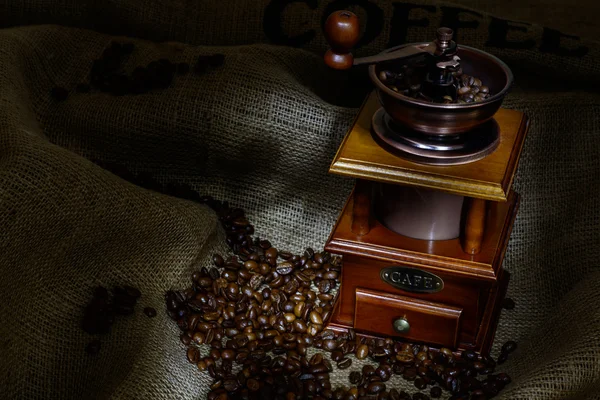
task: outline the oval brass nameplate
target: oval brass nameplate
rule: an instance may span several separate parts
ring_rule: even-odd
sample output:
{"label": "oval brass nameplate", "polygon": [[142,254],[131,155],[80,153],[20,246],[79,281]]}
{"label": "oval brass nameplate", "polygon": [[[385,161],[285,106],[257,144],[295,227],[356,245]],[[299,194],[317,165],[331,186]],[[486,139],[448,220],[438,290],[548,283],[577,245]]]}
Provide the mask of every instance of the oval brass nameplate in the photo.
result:
{"label": "oval brass nameplate", "polygon": [[414,268],[404,267],[390,267],[381,269],[380,276],[383,281],[395,287],[409,292],[426,293],[433,293],[441,291],[444,286],[443,280],[439,277],[431,273]]}

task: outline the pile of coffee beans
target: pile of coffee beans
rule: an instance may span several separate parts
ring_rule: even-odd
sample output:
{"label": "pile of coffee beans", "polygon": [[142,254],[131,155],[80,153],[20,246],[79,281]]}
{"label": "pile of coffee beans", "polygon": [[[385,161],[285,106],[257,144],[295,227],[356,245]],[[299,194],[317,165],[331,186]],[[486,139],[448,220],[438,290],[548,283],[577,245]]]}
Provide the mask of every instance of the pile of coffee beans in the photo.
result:
{"label": "pile of coffee beans", "polygon": [[[425,64],[415,64],[410,66],[406,64],[396,71],[386,70],[380,71],[378,76],[380,81],[393,91],[409,97],[426,101],[432,102],[435,101],[422,92],[422,84],[425,79],[427,71]],[[484,85],[480,79],[463,73],[462,68],[460,68],[456,71],[452,72],[453,80],[457,95],[455,99],[449,95],[443,96],[441,101],[446,104],[456,103],[457,104],[463,104],[482,101],[490,96],[490,92],[489,87]]]}
{"label": "pile of coffee beans", "polygon": [[[279,251],[266,241],[250,242],[251,254],[229,257],[213,256],[214,267],[201,269],[191,275],[192,287],[182,291],[171,291],[166,294],[167,312],[181,329],[180,341],[187,347],[186,358],[201,371],[206,371],[214,379],[208,399],[239,399],[358,399],[365,398],[388,399],[425,399],[441,397],[443,389],[451,392],[454,399],[485,399],[495,396],[511,379],[506,373],[494,374],[496,365],[493,359],[468,351],[457,354],[446,348],[434,351],[425,346],[385,339],[358,337],[352,329],[342,333],[322,329],[331,313],[333,297],[329,291],[339,284],[340,260],[334,257],[308,249],[301,256]],[[359,371],[349,372],[349,387],[332,388],[330,374],[335,366],[340,370],[352,368],[352,355],[357,360],[370,360],[378,366],[366,365]],[[385,384],[395,374],[413,382],[418,391],[429,388],[429,396],[421,392],[411,396]],[[228,225],[246,229],[246,222],[239,211],[228,219]],[[322,352],[307,358],[307,350],[311,347],[330,353],[328,358]],[[201,357],[201,346],[210,346],[207,357]],[[241,370],[234,374],[234,364],[240,365]]]}
{"label": "pile of coffee beans", "polygon": [[[92,335],[109,333],[116,316],[123,316],[130,315],[134,313],[137,302],[141,295],[140,291],[136,288],[131,286],[115,287],[112,292],[112,297],[105,287],[100,286],[94,289],[93,297],[85,308],[82,323],[82,327],[85,332]],[[96,354],[100,349],[100,341],[95,339],[86,346],[86,351],[90,354]],[[156,310],[147,306],[144,310],[145,314],[151,317],[156,316]]]}
{"label": "pile of coffee beans", "polygon": [[[113,42],[104,50],[100,58],[93,61],[90,74],[90,81],[80,83],[75,87],[78,93],[88,93],[94,88],[102,92],[109,93],[116,96],[143,94],[155,90],[165,89],[171,85],[176,74],[187,74],[190,70],[189,64],[184,62],[175,63],[165,58],[150,62],[147,66],[137,66],[129,76],[123,69],[123,61],[134,51],[135,47],[133,43],[123,43]],[[202,74],[211,68],[221,66],[224,61],[224,55],[220,54],[200,56],[195,67],[195,73]],[[61,87],[56,87],[51,90],[51,96],[57,101],[65,101],[68,97],[70,91]]]}
{"label": "pile of coffee beans", "polygon": [[[496,361],[489,357],[481,357],[470,350],[457,354],[448,349],[432,350],[425,346],[385,339],[359,338],[352,329],[342,333],[322,329],[331,315],[334,298],[332,292],[339,284],[341,262],[339,258],[307,248],[300,256],[275,248],[268,241],[252,238],[253,229],[241,209],[235,209],[209,198],[202,198],[216,210],[227,233],[227,242],[237,255],[225,258],[218,254],[213,257],[213,267],[200,269],[191,275],[191,288],[181,291],[171,291],[166,294],[167,312],[181,329],[180,341],[187,347],[186,356],[188,361],[214,378],[208,399],[368,399],[427,399],[440,397],[445,389],[452,394],[452,399],[485,399],[493,397],[511,380],[505,373],[495,374]],[[343,370],[352,368],[353,359],[375,362],[349,374],[349,387],[332,388],[329,375],[334,369]],[[386,384],[393,375],[399,375],[420,390],[429,389],[429,395],[419,392],[411,396]],[[308,359],[307,352],[310,347],[329,353],[329,357],[319,352]],[[201,346],[210,346],[207,357],[201,356]],[[242,369],[234,373],[234,364]]]}
{"label": "pile of coffee beans", "polygon": [[[185,359],[213,379],[207,399],[315,399],[357,400],[362,399],[395,400],[428,400],[450,395],[450,399],[488,399],[497,395],[512,379],[506,374],[496,372],[496,361],[488,356],[481,356],[471,351],[454,352],[447,348],[431,349],[427,346],[393,340],[361,337],[352,330],[337,332],[324,328],[331,313],[340,278],[341,260],[333,255],[308,248],[300,255],[277,249],[268,241],[252,237],[254,229],[241,209],[232,207],[209,196],[201,196],[185,184],[162,185],[148,174],[135,175],[119,165],[100,163],[104,167],[133,182],[154,190],[206,204],[216,212],[227,234],[227,243],[235,255],[225,257],[215,253],[211,267],[203,267],[191,274],[191,286],[184,290],[172,290],[165,294],[167,313],[181,329],[180,340],[186,347]],[[393,386],[390,382],[394,375],[412,383],[416,391],[412,395]],[[335,370],[349,371],[347,381],[337,388],[332,385],[330,374]],[[516,348],[516,343],[507,341],[501,352],[507,354]],[[353,368],[356,359],[362,364],[370,363],[358,368]]]}

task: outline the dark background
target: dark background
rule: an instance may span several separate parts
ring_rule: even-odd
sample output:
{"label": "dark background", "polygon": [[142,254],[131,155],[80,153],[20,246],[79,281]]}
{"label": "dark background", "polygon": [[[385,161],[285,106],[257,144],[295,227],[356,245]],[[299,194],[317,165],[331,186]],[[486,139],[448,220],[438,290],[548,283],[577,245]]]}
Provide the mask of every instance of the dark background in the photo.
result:
{"label": "dark background", "polygon": [[590,38],[600,35],[600,1],[596,0],[453,0],[449,3],[471,8],[484,12],[489,12],[499,17],[511,20],[521,20],[554,28],[569,34]]}

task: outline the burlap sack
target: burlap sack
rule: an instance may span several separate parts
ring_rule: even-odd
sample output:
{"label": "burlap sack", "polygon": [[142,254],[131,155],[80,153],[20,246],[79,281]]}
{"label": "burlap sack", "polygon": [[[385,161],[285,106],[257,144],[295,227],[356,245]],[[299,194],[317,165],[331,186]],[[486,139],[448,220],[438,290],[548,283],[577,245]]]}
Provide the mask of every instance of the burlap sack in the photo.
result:
{"label": "burlap sack", "polygon": [[[209,194],[247,210],[259,236],[269,238],[276,246],[300,252],[306,245],[321,249],[353,182],[327,174],[328,165],[358,109],[331,105],[326,94],[339,90],[340,78],[323,66],[320,55],[326,46],[319,27],[329,9],[347,8],[347,2],[236,1],[235,6],[221,2],[146,2],[126,0],[107,2],[21,2],[7,5],[1,17],[4,25],[53,23],[71,26],[43,25],[6,28],[0,32],[0,265],[3,277],[0,283],[0,398],[204,398],[211,380],[187,362],[175,325],[164,314],[164,291],[185,286],[192,269],[209,264],[212,252],[224,251],[222,231],[214,214],[206,207],[136,187],[86,160],[95,159],[127,165],[134,172],[151,172],[162,182],[186,182],[201,194]],[[502,315],[493,352],[507,339],[519,341],[519,349],[502,369],[514,378],[499,399],[597,399],[600,386],[600,345],[599,244],[600,96],[591,90],[599,81],[599,45],[590,40],[561,37],[557,31],[526,25],[524,31],[508,29],[503,43],[498,32],[508,26],[487,15],[460,14],[449,20],[450,8],[414,1],[425,8],[410,10],[409,19],[429,19],[429,26],[407,28],[406,41],[428,40],[438,24],[476,19],[477,27],[459,27],[459,41],[498,55],[513,67],[518,82],[504,105],[528,113],[532,123],[514,186],[523,198],[504,264],[512,275],[508,294],[518,306]],[[140,96],[115,97],[104,93],[71,94],[66,102],[52,101],[49,92],[55,85],[71,89],[89,76],[90,64],[114,38],[105,33],[133,35],[136,49],[125,64],[128,71],[162,57],[193,63],[199,54],[225,53],[225,65],[200,76],[193,74],[177,77],[169,89]],[[160,314],[152,320],[140,313],[118,320],[97,357],[88,357],[83,350],[90,337],[79,328],[82,309],[95,285],[128,284],[138,286],[143,294],[139,305],[156,307]],[[356,54],[373,54],[401,38],[399,3],[382,3],[369,10],[371,23],[381,17],[383,29]],[[336,384],[348,384],[346,372],[334,374]],[[505,42],[529,42],[528,48],[518,49]],[[142,39],[178,41],[183,43],[153,43]]]}

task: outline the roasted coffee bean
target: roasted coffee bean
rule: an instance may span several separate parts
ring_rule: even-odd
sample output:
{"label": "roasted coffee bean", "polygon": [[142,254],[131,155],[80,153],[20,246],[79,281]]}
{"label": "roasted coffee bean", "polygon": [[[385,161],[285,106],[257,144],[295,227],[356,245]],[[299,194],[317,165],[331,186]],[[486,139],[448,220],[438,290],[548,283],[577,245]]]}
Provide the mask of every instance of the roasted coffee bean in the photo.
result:
{"label": "roasted coffee bean", "polygon": [[197,366],[198,370],[202,372],[207,370],[207,364],[204,360],[200,360],[197,364]]}
{"label": "roasted coffee bean", "polygon": [[500,365],[506,362],[508,358],[508,353],[506,352],[501,352],[499,356],[498,355],[497,363]]}
{"label": "roasted coffee bean", "polygon": [[510,383],[511,381],[511,379],[509,375],[505,373],[501,373],[496,376],[496,380],[497,380],[503,384],[506,385]]}
{"label": "roasted coffee bean", "polygon": [[477,360],[477,355],[474,351],[468,350],[464,351],[463,351],[461,355],[463,359],[470,361],[474,361]]}
{"label": "roasted coffee bean", "polygon": [[368,346],[366,344],[362,344],[358,346],[356,350],[356,354],[357,359],[362,360],[366,358],[368,356],[369,350]]}
{"label": "roasted coffee bean", "polygon": [[213,257],[213,261],[214,265],[220,268],[224,265],[224,260],[222,256],[218,254],[214,254]]}
{"label": "roasted coffee bean", "polygon": [[415,387],[420,390],[425,389],[427,385],[425,381],[421,377],[417,377],[414,382]]}
{"label": "roasted coffee bean", "polygon": [[293,328],[295,332],[299,333],[303,333],[307,332],[307,328],[308,329],[306,324],[303,320],[299,319],[296,319],[293,323]]}
{"label": "roasted coffee bean", "polygon": [[376,394],[382,392],[386,390],[386,386],[384,383],[380,382],[371,382],[367,387],[367,392],[371,394]]}
{"label": "roasted coffee bean", "polygon": [[336,340],[332,339],[328,339],[323,341],[323,348],[329,351],[332,351],[338,348],[340,343]]}
{"label": "roasted coffee bean", "polygon": [[290,295],[295,294],[299,287],[299,282],[295,279],[291,279],[284,285],[283,290],[286,294]]}
{"label": "roasted coffee bean", "polygon": [[211,390],[215,390],[220,388],[223,384],[223,380],[219,379],[217,379],[210,385]]}
{"label": "roasted coffee bean", "polygon": [[435,386],[431,388],[430,393],[431,398],[437,398],[441,397],[442,393],[442,389],[438,386]]}
{"label": "roasted coffee bean", "polygon": [[200,353],[197,347],[193,346],[189,346],[187,352],[187,358],[190,363],[192,363],[197,364],[200,358]]}
{"label": "roasted coffee bean", "polygon": [[375,375],[379,376],[381,380],[385,382],[386,381],[390,379],[391,375],[391,371],[381,366],[377,368],[375,372]]}
{"label": "roasted coffee bean", "polygon": [[369,376],[375,375],[375,368],[371,365],[365,365],[364,367],[363,365],[362,371],[363,375],[368,377]]}
{"label": "roasted coffee bean", "polygon": [[324,275],[323,273],[323,279],[330,280],[335,280],[338,278],[338,274],[336,271],[332,270],[329,270],[331,271],[327,271]]}
{"label": "roasted coffee bean", "polygon": [[404,364],[410,364],[414,362],[414,357],[412,353],[404,352],[399,352],[398,354],[397,352],[396,358],[398,361]]}
{"label": "roasted coffee bean", "polygon": [[321,353],[315,353],[311,358],[309,361],[310,365],[317,365],[322,363],[323,361],[323,357]]}
{"label": "roasted coffee bean", "polygon": [[302,318],[304,310],[306,306],[306,303],[303,301],[299,301],[301,302],[296,303],[293,310],[294,314],[297,318]]}
{"label": "roasted coffee bean", "polygon": [[229,282],[236,282],[238,278],[238,275],[236,271],[234,270],[228,269],[226,268],[223,272],[221,276],[226,280]]}
{"label": "roasted coffee bean", "polygon": [[426,360],[428,357],[428,356],[427,352],[420,351],[416,356],[416,359],[422,362]]}
{"label": "roasted coffee bean", "polygon": [[144,310],[143,309],[145,315],[151,318],[155,317],[157,314],[156,310],[154,308],[150,307],[145,307]]}
{"label": "roasted coffee bean", "polygon": [[335,350],[331,353],[331,357],[332,361],[338,362],[339,361],[343,358],[344,358],[344,352],[338,349],[339,350]]}
{"label": "roasted coffee bean", "polygon": [[315,253],[314,258],[313,258],[315,262],[319,264],[323,264],[325,259],[324,258],[323,254],[319,252],[320,253]]}
{"label": "roasted coffee bean", "polygon": [[411,367],[410,368],[406,368],[403,373],[403,378],[410,381],[416,380],[415,379],[417,375],[417,371],[415,368]]}
{"label": "roasted coffee bean", "polygon": [[335,332],[333,330],[329,329],[322,331],[320,335],[319,334],[320,338],[324,339],[334,339],[336,336]]}
{"label": "roasted coffee bean", "polygon": [[381,81],[388,85],[394,84],[397,81],[402,79],[403,77],[403,73],[401,72],[396,73],[388,70],[384,70],[379,72],[378,76]]}
{"label": "roasted coffee bean", "polygon": [[192,337],[187,333],[183,333],[180,335],[180,339],[183,344],[187,346],[191,343],[192,339]]}
{"label": "roasted coffee bean", "polygon": [[276,267],[276,271],[279,275],[283,275],[284,276],[289,274],[293,272],[294,266],[291,262],[283,262]]}
{"label": "roasted coffee bean", "polygon": [[329,279],[325,279],[318,283],[318,288],[321,294],[322,293],[328,293],[331,289],[331,281],[327,280]]}
{"label": "roasted coffee bean", "polygon": [[409,86],[409,91],[411,92],[415,92],[415,93],[421,90],[421,85],[417,83],[418,84],[413,84]]}
{"label": "roasted coffee bean", "polygon": [[319,363],[321,364],[311,365],[308,370],[308,371],[313,374],[329,372],[327,366],[323,363]]}
{"label": "roasted coffee bean", "polygon": [[272,247],[269,247],[265,252],[265,257],[273,259],[276,259],[278,255],[278,252],[276,248]]}
{"label": "roasted coffee bean", "polygon": [[404,371],[406,368],[405,366],[399,363],[394,363],[392,366],[392,370],[394,374],[398,375],[402,375]]}
{"label": "roasted coffee bean", "polygon": [[344,358],[337,363],[337,367],[340,369],[346,369],[350,367],[352,363],[352,360],[348,358]]}
{"label": "roasted coffee bean", "polygon": [[295,321],[296,319],[296,317],[294,313],[285,313],[283,316],[285,320],[287,323],[291,323]]}
{"label": "roasted coffee bean", "polygon": [[239,386],[237,379],[233,378],[229,378],[223,381],[223,387],[226,391],[230,392],[233,392],[237,390]]}
{"label": "roasted coffee bean", "polygon": [[480,371],[484,369],[485,369],[485,364],[483,362],[477,361],[473,363],[473,367],[476,371]]}
{"label": "roasted coffee bean", "polygon": [[212,343],[212,342],[214,338],[214,330],[212,329],[208,329],[205,334],[205,343]]}
{"label": "roasted coffee bean", "polygon": [[230,349],[226,349],[221,352],[221,358],[224,360],[233,360],[235,357],[235,351]]}
{"label": "roasted coffee bean", "polygon": [[310,248],[306,248],[304,252],[304,256],[308,257],[306,258],[308,259],[312,259],[314,255],[315,254],[313,249],[309,247]]}
{"label": "roasted coffee bean", "polygon": [[260,387],[260,384],[256,379],[252,378],[251,378],[246,381],[246,386],[250,392],[256,392],[258,391]]}
{"label": "roasted coffee bean", "polygon": [[517,349],[517,343],[513,341],[507,341],[507,342],[503,344],[501,352],[510,353]]}
{"label": "roasted coffee bean", "polygon": [[362,376],[362,375],[360,372],[356,371],[352,371],[349,376],[349,379],[350,383],[355,384],[356,384],[361,380]]}
{"label": "roasted coffee bean", "polygon": [[446,348],[441,348],[440,351],[440,353],[444,354],[447,358],[448,359],[453,359],[454,356],[452,351],[450,349]]}
{"label": "roasted coffee bean", "polygon": [[321,315],[317,312],[316,311],[312,311],[309,316],[310,320],[313,324],[322,324],[323,322]]}

